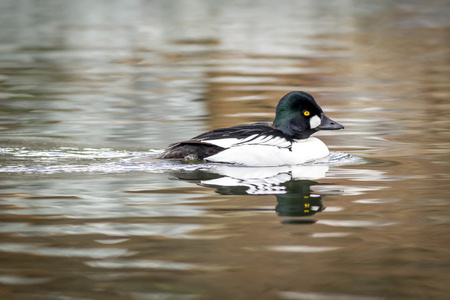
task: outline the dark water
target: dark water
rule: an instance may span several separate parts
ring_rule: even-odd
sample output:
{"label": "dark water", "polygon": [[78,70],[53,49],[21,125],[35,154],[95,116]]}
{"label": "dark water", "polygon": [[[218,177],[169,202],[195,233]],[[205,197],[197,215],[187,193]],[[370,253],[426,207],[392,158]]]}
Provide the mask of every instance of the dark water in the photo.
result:
{"label": "dark water", "polygon": [[[27,1],[1,0],[0,9],[0,299],[304,299],[320,300],[347,299],[449,299],[450,261],[449,157],[450,135],[450,1]],[[215,164],[184,164],[176,162],[158,162],[153,159],[166,145],[217,127],[272,120],[279,97],[294,89],[312,93],[330,117],[347,126],[344,131],[317,134],[333,152],[326,161],[291,167],[253,168]]]}

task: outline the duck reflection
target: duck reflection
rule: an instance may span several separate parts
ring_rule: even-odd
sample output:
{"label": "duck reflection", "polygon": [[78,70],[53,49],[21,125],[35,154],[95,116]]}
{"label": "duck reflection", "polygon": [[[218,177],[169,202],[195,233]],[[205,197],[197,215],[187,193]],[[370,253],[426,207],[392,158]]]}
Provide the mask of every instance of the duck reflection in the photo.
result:
{"label": "duck reflection", "polygon": [[319,184],[317,182],[306,180],[292,180],[284,183],[288,192],[285,194],[276,195],[277,203],[275,210],[279,216],[288,217],[311,216],[325,209],[324,208],[322,202],[322,195],[311,193],[311,186]]}
{"label": "duck reflection", "polygon": [[215,166],[207,170],[191,172],[174,175],[180,179],[196,181],[199,185],[215,188],[218,193],[224,195],[275,195],[277,202],[275,210],[279,217],[300,217],[311,216],[324,210],[322,199],[325,195],[314,192],[314,186],[321,185],[314,179],[324,178],[328,170],[328,166],[320,165],[315,165],[276,167],[249,167],[224,165],[222,166]]}

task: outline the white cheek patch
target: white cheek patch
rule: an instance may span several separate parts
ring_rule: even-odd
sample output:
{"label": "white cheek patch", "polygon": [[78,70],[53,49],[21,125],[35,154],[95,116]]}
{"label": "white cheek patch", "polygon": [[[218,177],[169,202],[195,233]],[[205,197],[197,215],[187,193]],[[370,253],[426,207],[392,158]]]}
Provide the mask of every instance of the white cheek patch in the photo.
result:
{"label": "white cheek patch", "polygon": [[321,118],[318,116],[313,116],[312,118],[311,116],[310,123],[310,128],[313,129],[320,125],[321,123]]}

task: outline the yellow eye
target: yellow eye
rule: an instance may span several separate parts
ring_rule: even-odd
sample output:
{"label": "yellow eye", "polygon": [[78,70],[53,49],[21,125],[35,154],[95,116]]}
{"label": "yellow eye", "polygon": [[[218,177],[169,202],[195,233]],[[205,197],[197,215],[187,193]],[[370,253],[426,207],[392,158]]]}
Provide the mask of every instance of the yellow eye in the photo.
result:
{"label": "yellow eye", "polygon": [[304,111],[303,114],[305,116],[309,116],[310,114],[310,112],[308,111]]}

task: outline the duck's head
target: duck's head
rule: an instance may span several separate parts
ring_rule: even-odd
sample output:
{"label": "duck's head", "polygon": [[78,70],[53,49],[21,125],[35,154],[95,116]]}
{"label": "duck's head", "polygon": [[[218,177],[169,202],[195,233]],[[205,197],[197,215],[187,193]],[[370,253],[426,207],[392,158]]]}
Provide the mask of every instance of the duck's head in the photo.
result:
{"label": "duck's head", "polygon": [[292,138],[297,139],[306,139],[314,133],[320,130],[337,130],[345,128],[342,125],[332,120],[325,115],[320,107],[316,102],[312,96],[307,93],[299,91],[295,91],[287,94],[279,100],[276,110],[276,116],[273,124],[276,128]]}

